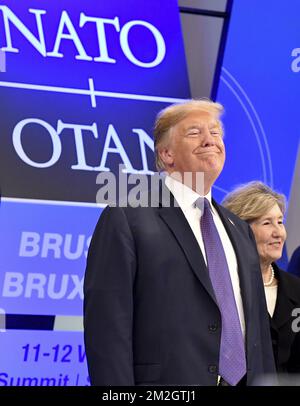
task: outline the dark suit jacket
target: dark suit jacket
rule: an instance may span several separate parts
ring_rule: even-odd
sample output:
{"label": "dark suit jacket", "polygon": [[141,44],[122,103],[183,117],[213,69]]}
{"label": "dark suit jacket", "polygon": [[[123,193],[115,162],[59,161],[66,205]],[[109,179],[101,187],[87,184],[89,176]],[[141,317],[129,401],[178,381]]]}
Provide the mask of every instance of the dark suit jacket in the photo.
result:
{"label": "dark suit jacket", "polygon": [[[221,317],[202,253],[191,229],[180,207],[166,207],[161,199],[156,207],[142,208],[121,207],[105,208],[94,232],[89,251],[84,286],[84,314],[85,344],[90,377],[92,385],[216,385],[221,331]],[[258,256],[252,233],[248,225],[230,212],[214,202],[234,247],[237,258],[246,325],[247,385],[254,385],[262,374],[275,372],[267,310]]]}
{"label": "dark suit jacket", "polygon": [[273,316],[271,320],[271,333],[276,366],[279,373],[300,373],[300,332],[294,332],[292,328],[293,321],[295,321],[295,327],[300,328],[300,319],[297,323],[296,317],[292,315],[293,310],[298,308],[299,312],[297,312],[298,320],[300,315],[300,279],[297,277],[279,269],[274,263],[273,265],[278,283],[277,299]]}

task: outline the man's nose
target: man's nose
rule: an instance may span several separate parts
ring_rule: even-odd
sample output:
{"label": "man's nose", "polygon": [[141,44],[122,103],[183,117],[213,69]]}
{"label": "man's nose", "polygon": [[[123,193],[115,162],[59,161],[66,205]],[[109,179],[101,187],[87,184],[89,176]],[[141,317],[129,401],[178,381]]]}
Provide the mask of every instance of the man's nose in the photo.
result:
{"label": "man's nose", "polygon": [[202,145],[206,146],[215,145],[216,143],[216,137],[214,136],[213,135],[208,127],[204,127],[202,131]]}

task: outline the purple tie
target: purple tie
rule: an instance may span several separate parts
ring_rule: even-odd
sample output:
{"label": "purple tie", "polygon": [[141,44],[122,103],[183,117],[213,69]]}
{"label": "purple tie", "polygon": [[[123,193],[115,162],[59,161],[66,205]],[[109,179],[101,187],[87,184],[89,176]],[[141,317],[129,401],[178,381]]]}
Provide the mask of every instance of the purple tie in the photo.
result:
{"label": "purple tie", "polygon": [[[222,323],[220,353],[219,358],[219,375],[231,385],[236,385],[246,373],[246,363],[244,343],[232,285],[227,262],[225,254],[221,240],[213,219],[209,201],[204,197],[204,209],[200,222],[202,235],[204,243],[207,261],[208,270],[215,295],[221,314]],[[196,200],[196,205],[201,208],[203,204],[203,198]]]}

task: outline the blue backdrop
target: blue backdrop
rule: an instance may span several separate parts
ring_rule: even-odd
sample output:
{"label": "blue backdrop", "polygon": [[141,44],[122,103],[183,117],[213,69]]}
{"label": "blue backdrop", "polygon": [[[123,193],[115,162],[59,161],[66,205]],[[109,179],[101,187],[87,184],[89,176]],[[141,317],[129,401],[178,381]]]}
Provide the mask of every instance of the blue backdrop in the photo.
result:
{"label": "blue backdrop", "polygon": [[[300,131],[299,117],[300,63],[299,15],[300,3],[296,0],[289,1],[289,6],[284,8],[280,2],[255,0],[253,1],[234,1],[217,95],[217,100],[224,104],[226,111],[224,117],[227,157],[225,169],[217,182],[216,193],[218,200],[222,200],[224,194],[238,184],[257,179],[265,182],[290,198],[292,190],[292,182],[296,174],[296,163]],[[293,218],[288,223],[288,233],[292,233],[298,213],[293,213]],[[280,264],[286,269],[287,260],[285,254]],[[299,188],[297,194],[297,203],[299,206]]]}

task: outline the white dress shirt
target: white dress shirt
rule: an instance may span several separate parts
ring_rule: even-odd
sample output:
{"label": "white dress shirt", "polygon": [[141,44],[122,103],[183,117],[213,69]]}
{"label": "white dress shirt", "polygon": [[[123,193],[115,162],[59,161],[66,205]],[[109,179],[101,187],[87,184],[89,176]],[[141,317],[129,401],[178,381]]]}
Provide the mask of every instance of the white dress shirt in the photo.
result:
{"label": "white dress shirt", "polygon": [[266,298],[268,312],[271,317],[273,317],[273,316],[275,309],[277,298],[278,285],[273,285],[275,286],[266,286],[264,287]]}
{"label": "white dress shirt", "polygon": [[[204,259],[207,265],[205,249],[200,226],[201,210],[194,204],[199,197],[199,194],[198,194],[190,188],[182,183],[167,175],[165,179],[165,184],[174,196],[179,206],[183,212],[201,249]],[[210,201],[213,218],[221,239],[226,257],[232,284],[240,322],[243,336],[245,339],[245,324],[244,313],[239,281],[237,261],[234,249],[223,224],[218,214],[212,205],[211,190],[205,197]]]}

